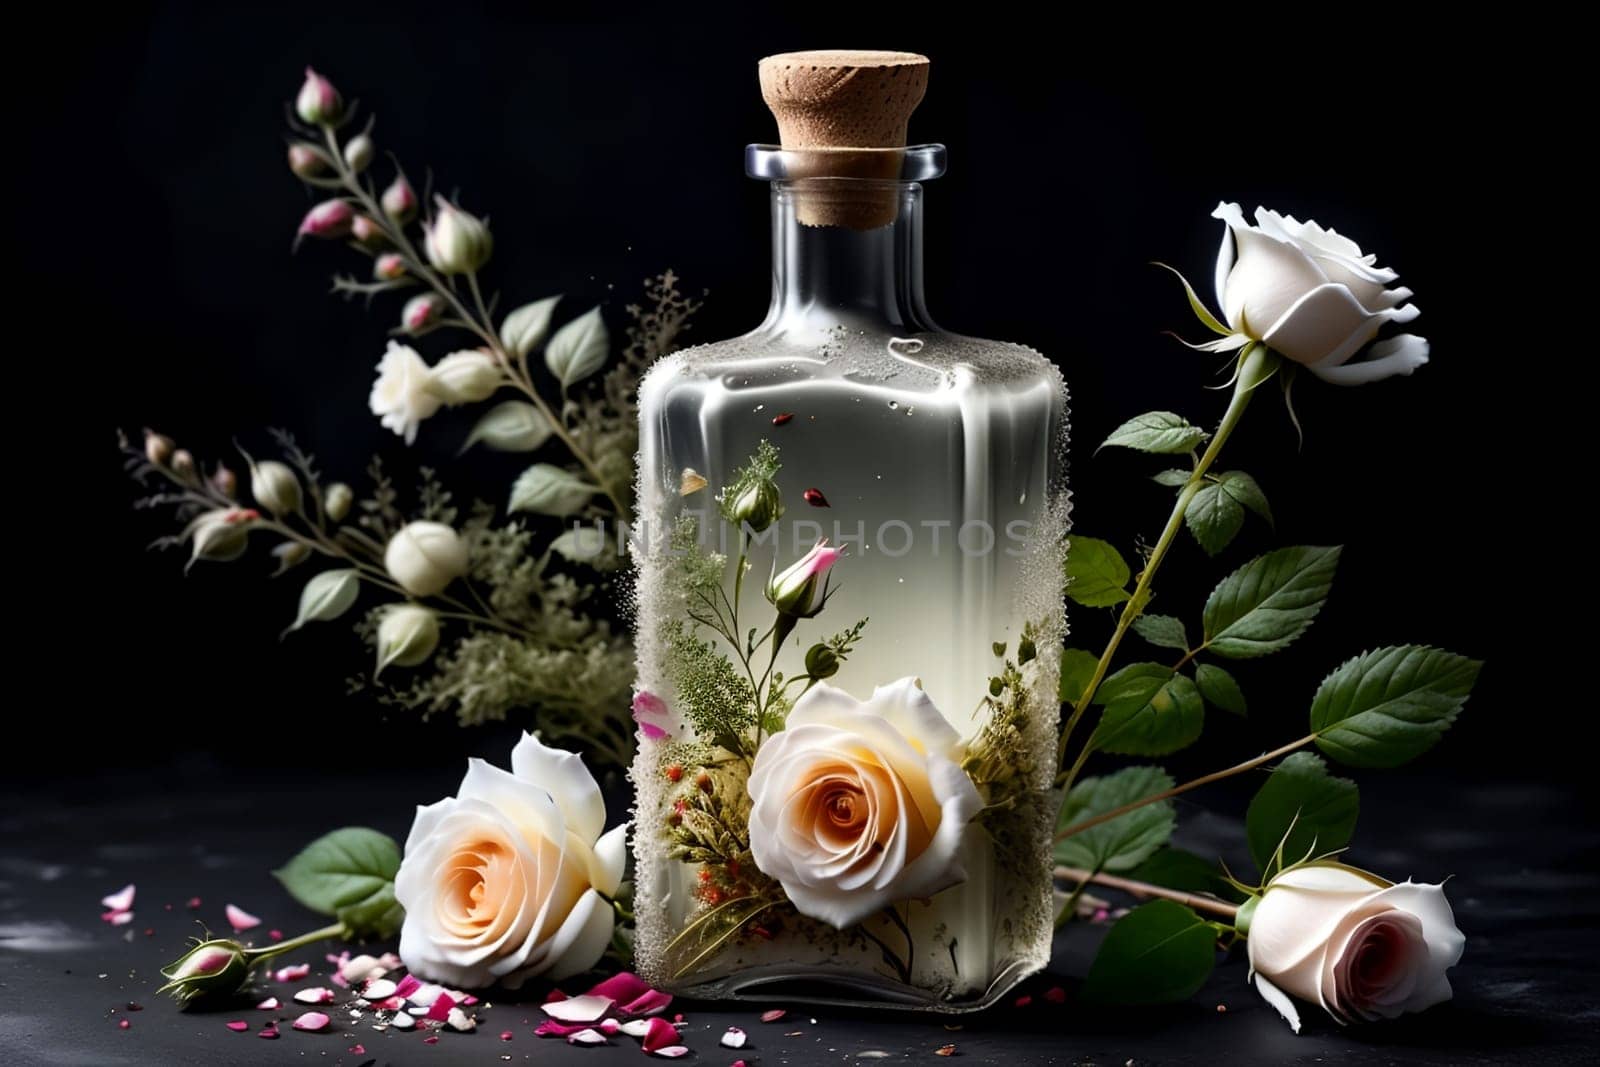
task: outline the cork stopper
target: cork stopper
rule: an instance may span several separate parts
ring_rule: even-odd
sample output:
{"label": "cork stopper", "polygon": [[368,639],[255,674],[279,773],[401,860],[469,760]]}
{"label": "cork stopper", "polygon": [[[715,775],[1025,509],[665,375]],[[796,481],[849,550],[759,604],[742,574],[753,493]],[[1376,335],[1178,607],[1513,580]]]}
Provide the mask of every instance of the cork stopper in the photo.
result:
{"label": "cork stopper", "polygon": [[913,53],[885,51],[824,50],[778,54],[760,60],[759,75],[763,98],[777,120],[782,148],[795,151],[798,219],[802,224],[870,229],[893,222],[897,212],[897,191],[892,185],[849,188],[808,183],[807,178],[853,178],[890,184],[898,175],[906,143],[908,120],[928,88],[929,59]]}

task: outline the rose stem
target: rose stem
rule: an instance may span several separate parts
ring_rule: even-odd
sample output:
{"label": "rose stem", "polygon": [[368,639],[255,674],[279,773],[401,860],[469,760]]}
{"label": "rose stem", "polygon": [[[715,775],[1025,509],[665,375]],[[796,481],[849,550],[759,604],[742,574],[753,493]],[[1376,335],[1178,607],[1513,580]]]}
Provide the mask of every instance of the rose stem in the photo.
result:
{"label": "rose stem", "polygon": [[1059,879],[1077,881],[1080,887],[1091,883],[1122,891],[1140,897],[1154,897],[1173,901],[1200,911],[1206,911],[1232,920],[1237,912],[1237,906],[1211,897],[1166,888],[1105,873],[1096,873],[1081,869],[1063,866],[1054,868],[1054,876]]}

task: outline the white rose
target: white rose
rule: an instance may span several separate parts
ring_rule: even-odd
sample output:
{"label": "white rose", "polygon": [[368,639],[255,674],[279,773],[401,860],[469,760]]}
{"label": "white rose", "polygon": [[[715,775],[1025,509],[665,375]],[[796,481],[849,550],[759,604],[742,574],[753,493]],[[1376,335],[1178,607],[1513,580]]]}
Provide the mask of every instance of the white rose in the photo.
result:
{"label": "white rose", "polygon": [[395,896],[405,910],[399,953],[409,969],[427,980],[470,988],[499,983],[513,989],[537,974],[558,980],[593,968],[611,940],[615,910],[607,898],[616,892],[624,871],[626,823],[602,835],[606,812],[598,787],[578,755],[550,748],[526,733],[512,752],[510,773],[474,758],[455,796],[418,809],[395,881]]}
{"label": "white rose", "polygon": [[443,401],[431,388],[431,371],[413,348],[391,341],[378,367],[378,375],[370,394],[369,405],[373,414],[379,416],[383,426],[404,437],[407,444],[414,443],[421,421],[436,413]]}
{"label": "white rose", "polygon": [[429,596],[439,594],[454,580],[465,575],[469,566],[469,555],[467,546],[454,529],[445,524],[429,521],[416,521],[406,525],[391,538],[385,550],[384,562],[386,571],[408,593],[414,596]]}
{"label": "white rose", "polygon": [[1368,873],[1336,863],[1315,863],[1288,870],[1271,881],[1248,921],[1248,954],[1253,978],[1263,996],[1299,1032],[1300,1017],[1288,994],[1319,1004],[1340,1023],[1388,1018],[1422,1010],[1451,998],[1452,992],[1445,971],[1459,961],[1465,941],[1441,886],[1408,882],[1393,884]]}
{"label": "white rose", "polygon": [[968,826],[983,804],[975,787],[960,766],[960,737],[912,678],[877,687],[871,699],[862,703],[840,689],[820,683],[799,699],[788,716],[786,729],[762,743],[749,778],[751,851],[758,869],[779,882],[798,912],[844,929],[894,902],[927,897],[966,879],[957,857]]}
{"label": "white rose", "polygon": [[1380,267],[1352,241],[1309,220],[1304,222],[1257,207],[1255,226],[1248,225],[1238,204],[1223,202],[1212,214],[1226,223],[1218,258],[1215,285],[1225,320],[1237,332],[1264,343],[1290,360],[1306,365],[1317,376],[1334,384],[1357,385],[1412,371],[1427,362],[1429,346],[1425,338],[1405,333],[1374,344],[1363,361],[1350,362],[1386,322],[1408,323],[1421,313],[1415,304],[1398,306],[1413,295],[1406,287],[1385,288],[1398,279],[1396,271]]}
{"label": "white rose", "polygon": [[497,390],[506,378],[498,363],[489,353],[476,349],[456,352],[446,356],[433,367],[431,373],[431,388],[446,404],[457,405],[485,400]]}

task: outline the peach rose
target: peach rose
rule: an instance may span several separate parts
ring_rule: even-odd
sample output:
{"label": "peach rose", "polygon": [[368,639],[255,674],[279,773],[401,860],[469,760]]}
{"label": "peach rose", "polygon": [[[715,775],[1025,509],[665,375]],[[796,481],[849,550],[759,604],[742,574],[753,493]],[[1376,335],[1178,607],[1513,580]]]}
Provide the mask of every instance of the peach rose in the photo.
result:
{"label": "peach rose", "polygon": [[786,728],[762,744],[749,777],[751,850],[758,869],[779,882],[798,912],[844,929],[894,902],[927,897],[964,880],[967,874],[957,859],[968,825],[983,805],[977,790],[960,766],[960,737],[912,678],[878,687],[869,701],[857,701],[844,691],[821,683],[802,696],[789,714]]}
{"label": "peach rose", "polygon": [[529,733],[513,748],[511,773],[473,758],[456,796],[418,809],[395,883],[395,895],[406,912],[400,940],[400,957],[419,977],[460,987],[485,987],[497,981],[513,989],[540,973],[556,980],[588,970],[600,959],[612,936],[615,911],[607,898],[616,892],[624,869],[626,823],[602,835],[606,812],[598,787],[578,755],[547,747]]}

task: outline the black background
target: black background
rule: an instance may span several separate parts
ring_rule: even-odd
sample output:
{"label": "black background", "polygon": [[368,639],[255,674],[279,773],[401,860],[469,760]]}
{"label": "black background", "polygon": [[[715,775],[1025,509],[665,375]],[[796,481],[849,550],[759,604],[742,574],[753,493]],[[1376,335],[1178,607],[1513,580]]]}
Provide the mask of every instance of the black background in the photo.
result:
{"label": "black background", "polygon": [[[1223,408],[1216,362],[1160,334],[1200,335],[1175,282],[1147,261],[1178,264],[1208,300],[1220,225],[1208,216],[1220,198],[1312,217],[1353,237],[1413,287],[1434,361],[1413,377],[1349,390],[1300,379],[1301,445],[1273,390],[1250,413],[1224,461],[1258,476],[1276,510],[1276,533],[1255,521],[1219,562],[1184,540],[1163,571],[1158,609],[1193,619],[1215,578],[1276,543],[1345,543],[1335,593],[1312,631],[1287,653],[1237,670],[1253,705],[1246,724],[1214,714],[1206,742],[1182,761],[1212,767],[1299,735],[1318,679],[1348,656],[1382,644],[1426,641],[1488,661],[1462,722],[1425,761],[1467,783],[1484,773],[1530,772],[1581,757],[1576,745],[1532,755],[1531,736],[1575,713],[1573,693],[1537,690],[1530,670],[1567,576],[1528,448],[1556,378],[1537,365],[1550,346],[1526,321],[1539,302],[1534,241],[1555,241],[1568,214],[1532,71],[1510,66],[1511,34],[1444,49],[1404,22],[1291,32],[1232,13],[1229,24],[1180,25],[1130,12],[1068,34],[1000,16],[932,26],[908,10],[881,24],[741,12],[728,20],[668,17],[556,18],[531,8],[333,5],[260,8],[138,7],[62,31],[69,46],[51,80],[14,99],[24,120],[11,223],[40,294],[32,356],[13,359],[54,387],[28,394],[22,467],[35,512],[12,500],[13,536],[42,521],[43,538],[19,553],[30,649],[58,679],[20,712],[63,732],[59,746],[18,773],[172,771],[201,753],[228,763],[285,765],[290,778],[352,763],[438,762],[453,752],[500,753],[489,733],[415,722],[342,691],[367,654],[342,622],[277,641],[294,608],[299,580],[268,582],[266,553],[181,575],[183,557],[144,550],[168,525],[130,510],[110,429],[154,425],[206,460],[230,452],[230,438],[262,453],[268,425],[290,429],[332,475],[355,481],[374,449],[397,469],[432,463],[463,493],[502,497],[517,457],[452,459],[467,417],[439,416],[409,452],[366,412],[366,394],[398,302],[348,305],[327,295],[328,275],[364,266],[338,245],[289,246],[309,199],[283,165],[282,115],[309,61],[378,117],[377,142],[491,221],[498,241],[488,277],[511,304],[562,291],[567,315],[602,301],[614,328],[645,277],[669,267],[710,297],[690,336],[709,341],[748,329],[763,313],[768,288],[766,188],[742,176],[741,146],[775,135],[755,84],[755,60],[774,51],[835,45],[922,50],[933,58],[932,84],[911,136],[951,146],[950,174],[928,187],[928,292],[935,315],[952,330],[1030,343],[1059,361],[1072,388],[1077,530],[1131,546],[1159,530],[1170,494],[1143,479],[1161,460],[1092,449],[1117,422],[1162,407],[1211,423]],[[1075,611],[1080,641],[1098,650],[1105,612]]]}

